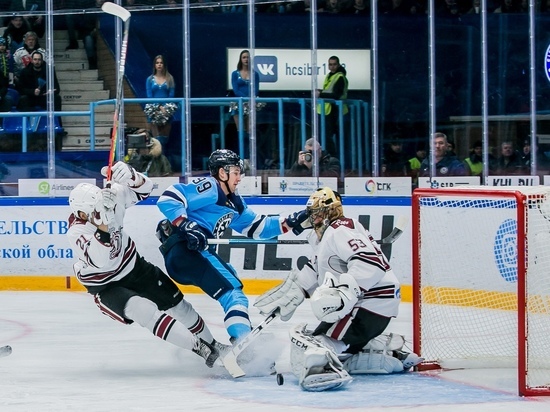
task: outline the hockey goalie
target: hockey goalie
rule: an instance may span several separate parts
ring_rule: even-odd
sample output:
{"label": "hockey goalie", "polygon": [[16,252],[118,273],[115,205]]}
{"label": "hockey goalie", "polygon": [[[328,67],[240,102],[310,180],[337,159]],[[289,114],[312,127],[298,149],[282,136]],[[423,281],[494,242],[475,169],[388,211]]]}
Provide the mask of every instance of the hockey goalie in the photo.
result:
{"label": "hockey goalie", "polygon": [[350,382],[353,374],[387,374],[408,371],[423,360],[415,354],[403,350],[405,340],[403,336],[394,334],[383,335],[392,318],[397,316],[400,302],[400,285],[386,258],[372,236],[356,219],[345,218],[340,195],[326,186],[311,195],[306,206],[307,220],[301,227],[313,229],[308,238],[314,253],[301,270],[293,270],[284,282],[260,296],[254,304],[264,316],[278,310],[282,321],[288,321],[302,302],[309,297],[313,313],[321,322],[314,330],[308,331],[305,325],[300,325],[290,330],[291,346],[291,369],[303,389],[309,391],[321,391],[339,388]]}

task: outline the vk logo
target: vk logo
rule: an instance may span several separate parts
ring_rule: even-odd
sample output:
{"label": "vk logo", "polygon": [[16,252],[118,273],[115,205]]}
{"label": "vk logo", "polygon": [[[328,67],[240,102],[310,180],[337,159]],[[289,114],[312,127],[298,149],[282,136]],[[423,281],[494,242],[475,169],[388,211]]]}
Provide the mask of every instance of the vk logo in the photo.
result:
{"label": "vk logo", "polygon": [[255,61],[256,67],[259,73],[260,82],[268,82],[273,83],[277,82],[278,78],[278,74],[277,59],[275,56],[255,56]]}

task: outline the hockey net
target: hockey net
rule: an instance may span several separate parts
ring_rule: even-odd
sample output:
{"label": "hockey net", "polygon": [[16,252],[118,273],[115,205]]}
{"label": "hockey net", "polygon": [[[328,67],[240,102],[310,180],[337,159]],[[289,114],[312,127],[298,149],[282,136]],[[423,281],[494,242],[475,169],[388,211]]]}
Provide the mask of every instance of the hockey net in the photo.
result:
{"label": "hockey net", "polygon": [[413,268],[415,351],[426,359],[423,367],[435,366],[445,368],[502,368],[517,367],[519,395],[550,395],[550,186],[494,188],[470,186],[456,189],[416,189],[413,195]]}

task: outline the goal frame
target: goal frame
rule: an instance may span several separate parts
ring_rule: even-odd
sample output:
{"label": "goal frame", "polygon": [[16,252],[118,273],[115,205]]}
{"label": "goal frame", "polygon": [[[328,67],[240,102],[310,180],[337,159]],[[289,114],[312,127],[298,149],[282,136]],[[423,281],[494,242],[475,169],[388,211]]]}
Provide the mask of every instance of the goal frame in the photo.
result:
{"label": "goal frame", "polygon": [[[421,304],[422,300],[421,262],[420,255],[421,246],[420,225],[420,198],[444,196],[467,196],[472,198],[495,197],[506,199],[514,199],[517,205],[516,214],[518,239],[517,244],[517,285],[516,294],[518,311],[517,316],[517,370],[518,392],[520,396],[550,396],[550,388],[528,387],[527,382],[527,350],[528,342],[527,338],[528,320],[526,307],[527,303],[527,286],[526,236],[527,222],[525,210],[528,196],[520,191],[511,187],[501,189],[485,188],[469,189],[464,187],[459,189],[442,188],[434,189],[417,189],[413,192],[412,201],[412,226],[413,232],[412,237],[413,313],[413,325],[414,331],[413,344],[414,352],[422,356]],[[429,362],[425,366],[424,370],[441,368],[437,363]],[[518,241],[521,234],[523,241]]]}

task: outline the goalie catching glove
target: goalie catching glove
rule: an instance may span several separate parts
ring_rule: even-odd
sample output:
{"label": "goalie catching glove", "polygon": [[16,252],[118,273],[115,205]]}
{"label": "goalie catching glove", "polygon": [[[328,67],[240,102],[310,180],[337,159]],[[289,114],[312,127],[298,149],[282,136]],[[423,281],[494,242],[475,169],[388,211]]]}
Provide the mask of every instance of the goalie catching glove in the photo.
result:
{"label": "goalie catching glove", "polygon": [[326,272],[323,283],[315,290],[310,299],[312,309],[315,316],[321,321],[331,323],[335,323],[351,312],[361,295],[361,291],[355,279],[350,275],[346,273],[340,275],[339,280],[331,272]]}
{"label": "goalie catching glove", "polygon": [[292,270],[284,282],[270,290],[259,296],[254,304],[262,314],[266,316],[278,310],[282,321],[288,321],[292,316],[299,305],[304,301],[305,297],[303,291],[297,282],[298,271]]}
{"label": "goalie catching glove", "polygon": [[[123,185],[133,187],[140,187],[143,183],[143,179],[139,173],[131,166],[121,161],[119,161],[112,166],[111,171],[111,181]],[[108,166],[104,166],[101,170],[101,174],[107,178],[107,174]]]}

